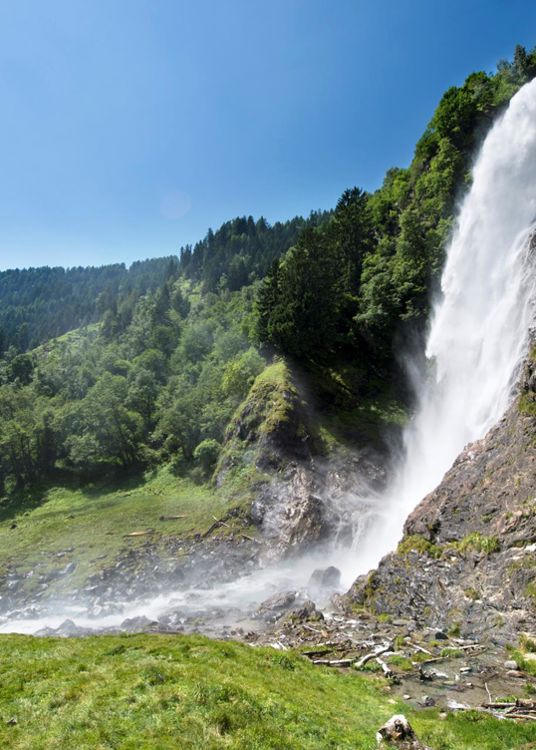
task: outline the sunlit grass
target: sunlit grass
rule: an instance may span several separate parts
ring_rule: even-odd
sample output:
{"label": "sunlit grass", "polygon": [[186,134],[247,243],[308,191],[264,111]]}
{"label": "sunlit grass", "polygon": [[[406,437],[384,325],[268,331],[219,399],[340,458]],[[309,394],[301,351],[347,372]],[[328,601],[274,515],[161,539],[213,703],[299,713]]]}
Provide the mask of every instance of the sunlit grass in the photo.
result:
{"label": "sunlit grass", "polygon": [[[62,487],[51,488],[44,492],[39,504],[0,522],[0,566],[4,568],[9,564],[15,564],[19,573],[40,572],[50,567],[61,567],[74,560],[76,568],[69,578],[70,585],[88,575],[100,566],[111,563],[122,551],[141,545],[149,541],[157,545],[169,537],[189,538],[195,533],[202,532],[213,523],[213,516],[225,512],[227,501],[207,485],[197,485],[186,479],[176,478],[165,468],[153,476],[136,480],[110,490],[96,486],[77,489]],[[37,585],[37,575],[26,578],[25,587],[30,590]],[[126,536],[135,531],[148,532],[139,538]],[[161,521],[161,517],[179,516],[177,519]]]}
{"label": "sunlit grass", "polygon": [[[0,636],[0,661],[3,670],[0,685],[0,747],[18,750],[217,750],[336,750],[374,750],[376,730],[391,714],[405,710],[381,678],[315,667],[300,655],[232,643],[215,642],[198,636],[98,636],[80,639],[39,639],[23,636]],[[405,711],[422,739],[436,750],[512,750],[536,739],[536,727],[523,726],[474,713],[461,713],[442,720],[436,711]]]}

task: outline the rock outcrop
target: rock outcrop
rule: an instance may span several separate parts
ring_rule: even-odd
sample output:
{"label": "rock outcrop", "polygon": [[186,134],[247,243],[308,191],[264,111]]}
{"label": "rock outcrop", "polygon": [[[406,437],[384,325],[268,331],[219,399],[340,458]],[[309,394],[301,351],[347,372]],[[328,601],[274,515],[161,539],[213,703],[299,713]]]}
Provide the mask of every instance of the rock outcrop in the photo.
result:
{"label": "rock outcrop", "polygon": [[286,363],[277,361],[263,372],[254,383],[248,396],[235,416],[228,430],[222,457],[216,471],[216,481],[219,487],[247,486],[251,499],[251,518],[266,542],[264,560],[276,560],[320,544],[344,526],[344,503],[339,501],[346,493],[380,485],[385,479],[385,457],[372,447],[346,449],[337,445],[341,455],[326,456],[326,447],[319,433],[317,419],[305,393]]}
{"label": "rock outcrop", "polygon": [[406,521],[403,538],[396,551],[385,557],[375,571],[358,579],[344,600],[344,606],[349,610],[362,607],[372,612],[409,617],[428,625],[458,631],[466,637],[490,637],[499,641],[515,640],[519,632],[536,632],[536,351],[534,348],[521,376],[517,396],[500,422],[481,440],[469,445],[459,457],[436,490],[424,499]]}

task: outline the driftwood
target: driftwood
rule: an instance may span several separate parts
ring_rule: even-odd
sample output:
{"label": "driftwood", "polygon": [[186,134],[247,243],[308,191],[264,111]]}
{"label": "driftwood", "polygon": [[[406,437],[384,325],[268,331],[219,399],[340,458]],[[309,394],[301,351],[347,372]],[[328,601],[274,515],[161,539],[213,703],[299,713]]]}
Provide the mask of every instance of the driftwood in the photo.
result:
{"label": "driftwood", "polygon": [[221,526],[223,526],[227,528],[231,528],[229,524],[227,524],[224,520],[220,519],[219,520],[216,516],[212,515],[212,518]]}
{"label": "driftwood", "polygon": [[313,664],[318,665],[330,666],[335,667],[348,667],[353,665],[356,659],[353,658],[349,658],[345,659],[338,659],[334,660],[324,659],[317,659],[313,660]]}
{"label": "driftwood", "polygon": [[[214,522],[202,535],[201,533],[201,539],[205,539],[207,537],[214,531],[223,526],[231,528],[227,522],[226,524],[226,519],[231,518],[233,515],[232,511],[224,516],[224,518],[218,519],[216,516],[212,515]],[[245,538],[252,539],[251,537],[246,537],[248,535],[242,534]]]}
{"label": "driftwood", "polygon": [[430,656],[433,656],[432,652],[425,648],[419,645],[412,642],[411,641],[408,645],[416,650],[416,651],[424,653]]}
{"label": "driftwood", "polygon": [[317,634],[322,635],[325,637],[325,633],[318,629],[306,624],[302,624],[302,628]]}
{"label": "driftwood", "polygon": [[301,651],[302,655],[309,657],[325,655],[331,653],[339,651],[346,651],[350,650],[347,645],[323,644],[318,644],[318,648],[313,650]]}
{"label": "driftwood", "polygon": [[376,661],[380,666],[384,675],[389,678],[393,676],[393,672],[384,660],[379,657],[376,657]]}
{"label": "driftwood", "polygon": [[[486,647],[482,645],[475,644],[470,646],[461,647],[445,647],[445,649],[450,649],[453,651],[459,650],[463,650],[476,649],[473,654],[470,652],[465,654],[465,658],[470,658],[470,657],[479,655]],[[424,660],[421,664],[429,664],[453,658],[452,655],[448,655],[440,656]]]}
{"label": "driftwood", "polygon": [[146,530],[135,531],[124,535],[127,538],[139,537],[154,533],[154,529],[148,529]]}
{"label": "driftwood", "polygon": [[490,702],[482,704],[483,709],[493,711],[501,711],[501,717],[506,719],[527,720],[536,720],[536,701],[517,699],[516,701],[508,702]]}
{"label": "driftwood", "polygon": [[504,709],[516,707],[516,702],[491,702],[482,704],[482,707],[488,709]]}
{"label": "driftwood", "polygon": [[219,521],[215,521],[204,533],[201,534],[201,538],[204,539],[206,538],[221,525]]}
{"label": "driftwood", "polygon": [[160,521],[170,521],[182,519],[187,518],[187,514],[179,514],[175,515],[161,515],[159,518]]}
{"label": "driftwood", "polygon": [[373,652],[367,654],[360,659],[355,663],[355,668],[359,669],[366,665],[369,661],[377,657],[382,655],[391,650],[391,644],[389,644],[377,649]]}

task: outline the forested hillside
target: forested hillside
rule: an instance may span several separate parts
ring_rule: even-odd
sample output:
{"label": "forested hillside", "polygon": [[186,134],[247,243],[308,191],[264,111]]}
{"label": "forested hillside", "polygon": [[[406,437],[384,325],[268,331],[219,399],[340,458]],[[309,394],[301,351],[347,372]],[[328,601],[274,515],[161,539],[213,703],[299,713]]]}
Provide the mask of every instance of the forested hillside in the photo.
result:
{"label": "forested hillside", "polygon": [[193,247],[187,246],[180,249],[178,255],[135,262],[127,268],[124,264],[84,268],[55,268],[43,267],[0,272],[0,354],[12,347],[20,353],[73,329],[100,320],[106,312],[120,322],[123,328],[130,322],[136,302],[140,297],[161,287],[170,271],[177,264],[185,277],[199,282],[203,291],[234,291],[263,277],[273,261],[289,249],[304,228],[319,225],[330,212],[313,212],[306,220],[300,217],[271,226],[261,217],[256,223],[252,217],[237,218],[226,223],[215,232],[209,230],[206,237]]}
{"label": "forested hillside", "polygon": [[4,355],[0,365],[0,486],[7,491],[41,479],[67,473],[84,481],[98,473],[171,463],[177,472],[194,472],[198,481],[209,478],[217,461],[228,424],[255,379],[275,353],[288,357],[311,387],[316,408],[336,411],[394,387],[402,398],[395,361],[405,329],[422,330],[427,317],[430,295],[437,282],[456,200],[464,190],[472,155],[492,119],[521,85],[536,73],[536,52],[517,47],[513,63],[500,63],[496,74],[474,73],[461,87],[448,89],[418,145],[410,168],[389,170],[382,187],[371,195],[355,187],[344,192],[334,210],[269,226],[263,219],[242,218],[227,223],[192,248],[184,248],[178,257],[92,269],[33,269],[0,273],[0,325]]}
{"label": "forested hillside", "polygon": [[8,270],[0,273],[0,353],[12,347],[18,352],[33,348],[42,342],[78,327],[98,320],[110,305],[131,305],[140,296],[156,289],[163,283],[166,270],[172,258],[155,259],[134,263],[127,269],[124,263],[94,268],[52,268],[46,267]]}

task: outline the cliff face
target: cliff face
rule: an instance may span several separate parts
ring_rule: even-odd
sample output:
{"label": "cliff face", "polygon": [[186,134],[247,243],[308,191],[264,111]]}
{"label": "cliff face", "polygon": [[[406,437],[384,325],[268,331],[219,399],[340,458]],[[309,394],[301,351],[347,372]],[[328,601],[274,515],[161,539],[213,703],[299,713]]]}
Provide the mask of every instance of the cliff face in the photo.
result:
{"label": "cliff face", "polygon": [[386,459],[377,448],[353,446],[349,448],[341,444],[327,446],[322,438],[318,420],[304,390],[287,364],[280,360],[267,368],[255,381],[247,398],[236,414],[227,432],[222,459],[216,470],[216,483],[225,491],[242,496],[246,487],[251,520],[263,535],[263,560],[272,560],[308,550],[326,540],[341,527],[341,519],[335,510],[337,498],[352,490],[380,484],[384,481]]}
{"label": "cliff face", "polygon": [[403,538],[397,550],[384,558],[376,571],[358,579],[344,600],[344,606],[351,608],[360,605],[375,613],[409,616],[424,624],[458,630],[464,635],[490,636],[498,640],[510,639],[520,632],[536,632],[536,350],[534,348],[521,376],[517,396],[500,423],[481,440],[469,445],[460,456],[437,489],[424,499],[406,521]]}

